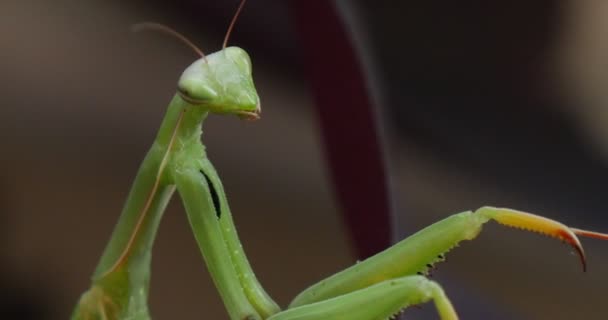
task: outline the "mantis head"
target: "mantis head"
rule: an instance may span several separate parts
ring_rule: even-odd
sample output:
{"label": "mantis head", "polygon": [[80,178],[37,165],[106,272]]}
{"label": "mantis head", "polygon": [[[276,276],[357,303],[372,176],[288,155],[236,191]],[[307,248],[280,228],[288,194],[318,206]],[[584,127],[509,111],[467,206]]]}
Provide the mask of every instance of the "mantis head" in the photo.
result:
{"label": "mantis head", "polygon": [[178,92],[184,100],[196,106],[207,108],[210,112],[220,114],[234,114],[247,119],[258,119],[261,111],[259,98],[253,83],[251,63],[249,56],[243,49],[236,47],[229,47],[202,58],[191,64],[183,73],[178,82]]}
{"label": "mantis head", "polygon": [[194,62],[184,71],[179,80],[177,91],[183,100],[196,107],[206,108],[210,112],[220,114],[234,114],[246,119],[253,120],[259,119],[261,110],[259,98],[252,79],[252,69],[250,57],[243,49],[236,47],[226,47],[232,29],[246,1],[242,0],[229,26],[224,39],[222,50],[207,56],[188,39],[176,31],[162,24],[147,22],[134,25],[132,29],[135,33],[144,30],[152,30],[166,33],[176,38],[192,48],[201,58]]}

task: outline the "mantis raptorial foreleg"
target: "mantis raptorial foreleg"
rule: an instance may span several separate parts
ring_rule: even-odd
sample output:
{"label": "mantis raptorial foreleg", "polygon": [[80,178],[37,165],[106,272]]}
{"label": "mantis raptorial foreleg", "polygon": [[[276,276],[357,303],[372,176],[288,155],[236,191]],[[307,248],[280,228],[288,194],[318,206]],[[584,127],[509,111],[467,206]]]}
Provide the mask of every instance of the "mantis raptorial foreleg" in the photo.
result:
{"label": "mantis raptorial foreleg", "polygon": [[[576,234],[606,239],[607,235],[569,228],[561,223],[536,215],[509,209],[489,207],[484,207],[474,212],[469,211],[453,215],[430,226],[403,240],[386,250],[327,278],[303,291],[291,303],[288,310],[271,318],[275,320],[306,319],[322,319],[319,315],[327,314],[348,315],[348,319],[381,319],[396,313],[410,305],[433,300],[442,319],[458,319],[449,301],[439,285],[418,275],[424,274],[437,263],[443,261],[446,253],[456,246],[460,241],[474,239],[479,233],[486,222],[492,220],[507,226],[524,229],[560,239],[573,247],[579,255],[584,271],[586,264],[584,252]],[[373,304],[376,313],[368,315],[369,303]],[[369,297],[369,301],[361,301],[360,296]],[[359,318],[360,312],[367,315]],[[337,316],[328,319],[341,319]]]}
{"label": "mantis raptorial foreleg", "polygon": [[469,211],[453,215],[430,226],[401,241],[388,249],[324,280],[310,287],[298,295],[289,306],[295,307],[331,298],[349,292],[361,289],[382,281],[410,275],[423,274],[436,263],[444,260],[444,255],[461,241],[474,239],[487,221],[493,220],[508,226],[525,229],[541,233],[564,240],[573,246],[579,254],[584,268],[585,263],[583,250],[578,240],[572,231],[560,223],[542,217],[513,210],[488,207],[484,207],[474,212]]}
{"label": "mantis raptorial foreleg", "polygon": [[[200,248],[216,286],[225,302],[232,318],[242,319],[256,312],[264,319],[279,311],[278,307],[262,288],[250,268],[234,230],[227,201],[220,181],[211,163],[204,158],[196,167],[179,169],[174,171],[174,179],[188,215],[189,220]],[[218,242],[225,244],[227,251],[218,246]],[[213,217],[205,212],[216,212]],[[215,260],[219,263],[209,263]],[[249,306],[253,307],[255,311],[251,310]]]}
{"label": "mantis raptorial foreleg", "polygon": [[435,282],[419,275],[413,275],[382,281],[371,286],[325,300],[289,309],[269,318],[269,320],[318,320],[325,319],[364,320],[387,319],[409,306],[421,304],[432,300],[436,307],[442,320],[454,320],[458,317],[451,303],[444,293],[441,287]]}
{"label": "mantis raptorial foreleg", "polygon": [[[72,319],[126,319],[149,320],[147,302],[152,244],[166,205],[176,189],[180,194],[197,242],[216,286],[232,320],[330,320],[345,319],[365,320],[384,319],[413,304],[433,300],[442,320],[452,320],[458,318],[450,302],[439,285],[423,276],[428,268],[443,260],[444,255],[461,241],[475,238],[485,223],[493,219],[502,224],[545,234],[565,241],[577,251],[585,270],[586,265],[584,252],[576,235],[608,239],[608,235],[567,227],[556,221],[514,210],[488,207],[453,215],[426,228],[380,253],[324,280],[300,293],[284,312],[266,293],[256,278],[239,241],[220,178],[208,158],[200,139],[203,121],[210,113],[235,115],[248,119],[258,119],[260,112],[260,102],[253,83],[251,62],[247,52],[237,47],[226,48],[224,40],[224,49],[206,57],[197,49],[202,57],[184,71],[178,83],[178,92],[171,101],[156,138],[140,167],[118,223],[94,273],[91,287],[81,298],[73,314]],[[182,39],[181,35],[167,28],[154,24],[145,24],[140,26],[166,31]]]}

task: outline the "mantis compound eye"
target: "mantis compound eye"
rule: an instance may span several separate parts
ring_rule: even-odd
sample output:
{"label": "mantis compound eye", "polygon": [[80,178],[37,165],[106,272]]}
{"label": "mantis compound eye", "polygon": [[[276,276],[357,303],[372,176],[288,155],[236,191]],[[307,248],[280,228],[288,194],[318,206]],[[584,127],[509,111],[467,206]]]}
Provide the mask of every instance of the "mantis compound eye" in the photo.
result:
{"label": "mantis compound eye", "polygon": [[210,87],[204,84],[199,81],[193,80],[183,79],[179,82],[177,90],[181,97],[188,102],[195,104],[200,104],[212,101],[217,98],[218,95],[217,92]]}

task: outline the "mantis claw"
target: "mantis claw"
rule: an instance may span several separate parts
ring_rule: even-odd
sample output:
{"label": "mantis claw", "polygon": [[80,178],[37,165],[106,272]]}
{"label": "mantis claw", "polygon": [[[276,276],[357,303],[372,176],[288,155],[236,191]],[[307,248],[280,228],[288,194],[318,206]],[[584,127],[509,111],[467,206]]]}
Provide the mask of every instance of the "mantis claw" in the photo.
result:
{"label": "mantis claw", "polygon": [[585,272],[587,267],[584,250],[577,236],[591,237],[604,240],[608,240],[608,234],[606,234],[578,229],[569,227],[557,221],[540,216],[516,210],[504,208],[486,207],[481,207],[476,212],[501,224],[507,226],[526,230],[542,234],[551,237],[559,239],[571,246],[577,253],[582,264],[583,272]]}

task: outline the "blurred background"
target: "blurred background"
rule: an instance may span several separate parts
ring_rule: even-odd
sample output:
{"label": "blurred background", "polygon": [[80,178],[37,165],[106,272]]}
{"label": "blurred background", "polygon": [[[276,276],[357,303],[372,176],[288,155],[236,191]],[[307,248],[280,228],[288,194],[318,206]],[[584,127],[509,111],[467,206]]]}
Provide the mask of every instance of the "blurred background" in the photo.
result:
{"label": "blurred background", "polygon": [[[544,1],[531,2],[361,1],[330,2],[354,49],[350,53],[360,62],[384,146],[394,216],[393,239],[399,239],[447,215],[485,205],[508,206],[557,218],[569,225],[608,232],[604,186],[608,178],[608,58],[608,3],[599,1]],[[238,1],[145,1],[7,0],[0,2],[0,142],[2,146],[0,181],[0,318],[10,319],[66,319],[84,290],[115,223],[139,163],[153,139],[182,70],[197,56],[173,39],[157,34],[130,34],[129,26],[139,21],[157,21],[181,31],[208,54],[218,49]],[[205,124],[204,143],[224,182],[244,246],[263,285],[283,305],[307,286],[355,262],[357,249],[335,199],[324,150],[314,98],[315,79],[307,72],[309,51],[322,55],[327,48],[303,43],[305,30],[314,30],[316,16],[302,17],[302,1],[248,1],[229,43],[245,48],[253,58],[254,76],[263,104],[262,121],[244,122],[234,118],[210,117]],[[585,275],[569,248],[552,239],[489,225],[476,241],[464,243],[433,273],[453,300],[463,319],[604,319],[608,309],[603,299],[608,288],[608,244],[584,239],[589,268]],[[155,319],[227,318],[200,256],[180,203],[175,199],[166,213],[155,245],[150,303]],[[437,319],[433,306],[406,310],[407,319]],[[361,188],[366,188],[366,164],[359,159]],[[347,122],[349,105],[334,105],[344,111]],[[320,65],[331,75],[332,65]]]}

